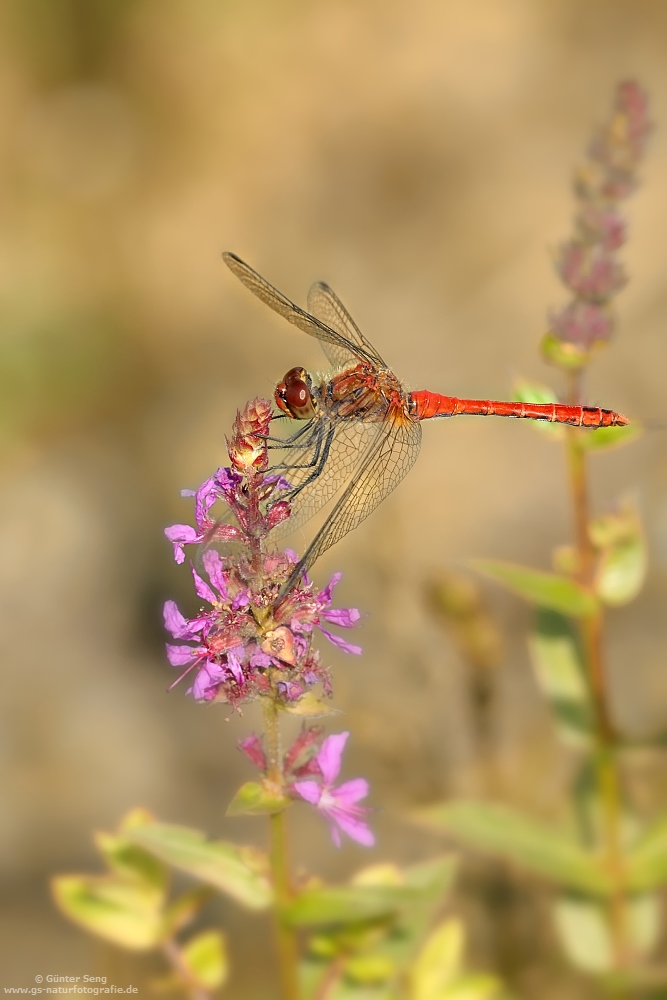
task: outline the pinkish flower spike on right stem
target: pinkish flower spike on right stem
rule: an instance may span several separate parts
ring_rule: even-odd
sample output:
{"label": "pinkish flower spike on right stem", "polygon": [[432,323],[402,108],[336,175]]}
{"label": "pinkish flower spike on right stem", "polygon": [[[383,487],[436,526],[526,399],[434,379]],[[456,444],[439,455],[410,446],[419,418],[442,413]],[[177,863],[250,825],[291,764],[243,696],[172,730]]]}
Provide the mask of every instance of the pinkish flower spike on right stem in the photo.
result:
{"label": "pinkish flower spike on right stem", "polygon": [[625,239],[626,227],[619,210],[620,202],[634,192],[638,184],[638,170],[651,129],[647,96],[635,81],[624,81],[618,85],[610,118],[594,136],[589,148],[587,161],[575,172],[574,189],[578,202],[573,236],[560,247],[555,265],[563,282],[572,293],[571,301],[550,315],[550,332],[564,345],[585,352],[609,341],[614,325],[611,302],[628,281],[624,269],[616,255]]}

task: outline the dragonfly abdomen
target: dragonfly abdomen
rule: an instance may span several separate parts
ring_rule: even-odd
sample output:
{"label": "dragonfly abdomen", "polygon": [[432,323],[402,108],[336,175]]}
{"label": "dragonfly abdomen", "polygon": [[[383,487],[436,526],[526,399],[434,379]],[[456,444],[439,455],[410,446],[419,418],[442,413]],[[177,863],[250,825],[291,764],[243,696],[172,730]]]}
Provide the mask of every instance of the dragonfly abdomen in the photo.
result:
{"label": "dragonfly abdomen", "polygon": [[542,404],[538,403],[464,399],[442,395],[424,390],[413,392],[409,394],[411,416],[418,420],[459,415],[489,415],[538,420],[591,428],[626,425],[630,422],[621,414],[597,407],[575,406],[557,403]]}

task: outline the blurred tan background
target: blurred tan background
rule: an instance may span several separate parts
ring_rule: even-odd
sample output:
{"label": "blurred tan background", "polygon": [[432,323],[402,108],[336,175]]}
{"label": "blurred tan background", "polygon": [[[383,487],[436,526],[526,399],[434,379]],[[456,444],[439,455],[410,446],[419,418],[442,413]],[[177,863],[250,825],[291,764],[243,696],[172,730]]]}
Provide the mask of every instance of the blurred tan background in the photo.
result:
{"label": "blurred tan background", "polygon": [[[536,354],[547,310],[563,301],[549,258],[571,223],[569,178],[593,128],[607,115],[616,81],[632,74],[648,89],[657,125],[640,192],[629,204],[630,242],[622,253],[633,280],[620,299],[618,339],[595,366],[588,400],[655,423],[640,444],[595,460],[594,497],[600,510],[628,490],[639,498],[652,548],[650,580],[639,602],[611,617],[609,653],[619,720],[635,735],[666,725],[667,465],[665,458],[665,234],[667,230],[667,7],[656,0],[411,0],[273,0],[6,0],[0,11],[0,435],[3,479],[0,528],[3,669],[0,960],[4,985],[31,985],[35,974],[100,974],[141,985],[147,965],[90,941],[53,912],[46,885],[51,872],[97,868],[90,830],[113,827],[126,809],[143,802],[166,820],[200,826],[219,836],[262,839],[255,824],[223,819],[230,793],[250,774],[234,745],[256,722],[252,710],[240,719],[164,690],[173,677],[162,652],[161,604],[168,595],[193,608],[188,572],[173,565],[162,528],[192,513],[177,491],[195,486],[225,459],[224,438],[238,405],[271,387],[293,365],[324,366],[317,347],[252,299],[221,264],[220,251],[233,249],[301,305],[311,282],[323,277],[335,288],[365,332],[409,385],[458,395],[507,396],[517,375],[559,383]],[[448,794],[494,793],[548,816],[560,816],[567,769],[531,675],[523,641],[529,613],[519,602],[483,585],[505,637],[506,653],[495,678],[492,764],[480,757],[464,664],[429,612],[423,588],[433,574],[476,556],[496,556],[548,567],[552,545],[568,540],[570,529],[562,454],[532,429],[510,421],[472,420],[427,425],[420,461],[394,495],[317,566],[316,578],[344,570],[337,603],[362,608],[364,658],[348,658],[329,648],[342,724],[353,732],[345,773],[368,775],[379,843],[373,858],[415,859],[440,848],[401,822],[401,809]],[[558,964],[540,894],[500,885],[508,907],[502,941],[469,876],[458,899],[471,921],[472,955],[478,965],[501,970],[526,997],[591,995]],[[210,913],[232,936],[235,973],[230,998],[271,996],[264,924],[222,904]],[[294,846],[306,864],[330,878],[342,877],[371,857],[356,847],[333,850],[324,825],[303,815]],[[646,777],[649,799],[661,790],[660,770]]]}

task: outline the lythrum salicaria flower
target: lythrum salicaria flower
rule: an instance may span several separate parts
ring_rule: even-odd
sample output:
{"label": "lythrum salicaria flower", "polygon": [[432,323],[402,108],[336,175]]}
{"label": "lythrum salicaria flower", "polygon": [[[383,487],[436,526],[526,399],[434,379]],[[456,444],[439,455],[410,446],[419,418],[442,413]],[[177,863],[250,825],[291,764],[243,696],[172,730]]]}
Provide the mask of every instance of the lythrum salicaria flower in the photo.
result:
{"label": "lythrum salicaria flower", "polygon": [[[350,629],[361,617],[357,609],[332,609],[332,592],[341,575],[335,574],[325,589],[319,590],[305,576],[286,595],[281,592],[299,558],[291,551],[267,552],[267,537],[274,527],[291,516],[289,503],[280,496],[291,487],[282,477],[268,472],[267,436],[272,414],[269,402],[257,398],[238,413],[227,443],[231,466],[219,469],[195,491],[184,491],[195,499],[195,527],[177,523],[164,531],[174,547],[175,560],[181,564],[185,558],[184,546],[235,543],[228,555],[206,546],[201,557],[202,575],[191,565],[195,594],[206,603],[193,618],[186,618],[172,600],[165,603],[164,624],[178,644],[167,644],[167,655],[172,666],[184,668],[172,686],[190,674],[193,679],[188,691],[199,701],[222,701],[236,707],[261,695],[270,696],[285,703],[295,703],[312,685],[321,684],[325,694],[330,694],[329,674],[312,642],[316,628],[334,644],[349,653],[360,654],[360,648],[328,630],[328,624]],[[213,517],[213,507],[217,504],[223,516]]]}
{"label": "lythrum salicaria flower", "polygon": [[609,340],[613,330],[612,300],[627,282],[626,273],[615,255],[625,241],[626,227],[618,205],[634,191],[638,183],[638,170],[651,129],[646,93],[632,80],[619,83],[611,116],[594,137],[588,149],[588,160],[576,171],[574,188],[578,203],[573,237],[561,246],[556,257],[556,267],[563,282],[574,297],[550,317],[550,332],[563,343],[585,352]]}
{"label": "lythrum salicaria flower", "polygon": [[320,774],[315,780],[296,781],[292,786],[294,792],[319,810],[329,822],[332,838],[337,847],[341,845],[340,830],[344,832],[352,839],[365,846],[373,846],[375,839],[364,818],[370,810],[357,804],[368,795],[369,786],[365,779],[359,778],[346,782],[336,787],[334,783],[340,771],[342,754],[350,732],[343,732],[326,738],[315,758]]}

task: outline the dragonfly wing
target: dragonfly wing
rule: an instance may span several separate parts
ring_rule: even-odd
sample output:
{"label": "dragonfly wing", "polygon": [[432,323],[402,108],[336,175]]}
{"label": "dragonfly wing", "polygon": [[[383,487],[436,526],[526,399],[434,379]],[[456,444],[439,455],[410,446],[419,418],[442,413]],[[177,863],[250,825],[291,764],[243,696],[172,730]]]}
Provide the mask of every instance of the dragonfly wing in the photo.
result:
{"label": "dragonfly wing", "polygon": [[321,344],[344,355],[347,359],[354,358],[356,363],[359,359],[369,361],[373,360],[366,349],[351,342],[328,326],[293,303],[237,256],[226,251],[222,256],[228,267],[253,294],[294,326],[319,340]]}
{"label": "dragonfly wing", "polygon": [[[309,312],[341,336],[358,350],[364,352],[364,356],[370,358],[378,367],[387,368],[386,364],[374,348],[361,332],[343,304],[331,288],[325,282],[316,282],[310,289],[307,302]],[[346,367],[356,358],[352,350],[343,351],[339,346],[327,343],[323,348],[330,361],[338,367]]]}
{"label": "dragonfly wing", "polygon": [[346,488],[284,588],[285,593],[305,571],[306,572],[323,553],[362,522],[399,483],[414,463],[419,452],[421,441],[421,428],[418,422],[397,421],[380,423]]}
{"label": "dragonfly wing", "polygon": [[347,483],[378,433],[378,423],[349,420],[332,420],[322,417],[314,422],[311,430],[298,445],[272,451],[272,468],[286,479],[296,492],[291,504],[292,512],[290,518],[278,525],[271,533],[271,540],[275,542],[302,525],[330,501]]}

